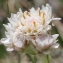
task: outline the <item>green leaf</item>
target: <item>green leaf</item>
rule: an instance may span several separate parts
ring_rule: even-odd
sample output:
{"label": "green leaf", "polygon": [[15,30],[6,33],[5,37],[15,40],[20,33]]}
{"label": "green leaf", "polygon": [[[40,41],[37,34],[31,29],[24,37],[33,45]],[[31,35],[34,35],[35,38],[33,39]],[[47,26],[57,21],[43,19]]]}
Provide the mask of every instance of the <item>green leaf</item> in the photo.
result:
{"label": "green leaf", "polygon": [[30,54],[26,53],[26,54],[30,61],[32,61],[32,63],[36,63],[37,62],[37,58],[36,55],[33,55],[33,56]]}
{"label": "green leaf", "polygon": [[59,34],[58,41],[58,42],[62,47],[63,45],[63,41],[56,27],[54,27],[52,28],[53,32],[52,34],[55,34],[53,33],[58,34]]}
{"label": "green leaf", "polygon": [[0,45],[0,58],[6,57],[4,56],[8,53],[7,52],[5,48],[3,45]]}
{"label": "green leaf", "polygon": [[25,52],[29,54],[36,55],[37,51],[33,48],[30,46],[28,46],[25,51]]}

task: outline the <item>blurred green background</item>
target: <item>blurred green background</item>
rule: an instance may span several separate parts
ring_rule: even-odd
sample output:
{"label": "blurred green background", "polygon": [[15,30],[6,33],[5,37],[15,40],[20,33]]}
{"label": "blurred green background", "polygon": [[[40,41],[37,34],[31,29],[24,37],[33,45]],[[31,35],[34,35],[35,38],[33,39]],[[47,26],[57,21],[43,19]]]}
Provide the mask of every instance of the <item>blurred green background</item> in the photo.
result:
{"label": "blurred green background", "polygon": [[[8,23],[7,17],[10,17],[11,13],[16,13],[19,9],[20,7],[22,10],[23,11],[28,10],[28,12],[30,8],[33,7],[36,9],[38,7],[42,8],[41,7],[41,6],[46,4],[46,3],[50,4],[53,10],[53,12],[54,16],[62,18],[61,19],[61,21],[54,21],[52,22],[56,25],[53,27],[52,28],[53,31],[52,34],[54,33],[58,33],[59,34],[58,41],[59,45],[60,43],[60,48],[63,48],[63,0],[0,0],[0,39],[4,37],[5,37],[5,28],[3,27],[3,23],[4,24]],[[2,62],[3,61],[3,63],[6,61],[4,61],[1,59],[5,58],[7,56],[9,56],[9,54],[6,50],[4,46],[5,45],[0,45],[0,60],[1,58],[0,62],[1,61],[0,63],[2,63]],[[17,53],[13,52],[15,56],[15,54]],[[7,61],[9,61],[8,59]],[[12,54],[11,53],[11,55],[12,55]]]}

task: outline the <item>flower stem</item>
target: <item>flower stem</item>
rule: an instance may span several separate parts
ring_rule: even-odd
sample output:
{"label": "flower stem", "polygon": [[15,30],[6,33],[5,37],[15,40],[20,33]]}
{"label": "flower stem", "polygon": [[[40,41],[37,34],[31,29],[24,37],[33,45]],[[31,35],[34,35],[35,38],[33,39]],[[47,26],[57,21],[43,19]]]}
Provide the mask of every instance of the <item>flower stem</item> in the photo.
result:
{"label": "flower stem", "polygon": [[42,63],[50,63],[50,55],[42,55]]}
{"label": "flower stem", "polygon": [[18,52],[18,63],[20,63],[21,57],[20,59],[20,54]]}
{"label": "flower stem", "polygon": [[50,54],[46,55],[48,63],[50,63],[50,55],[48,55]]}

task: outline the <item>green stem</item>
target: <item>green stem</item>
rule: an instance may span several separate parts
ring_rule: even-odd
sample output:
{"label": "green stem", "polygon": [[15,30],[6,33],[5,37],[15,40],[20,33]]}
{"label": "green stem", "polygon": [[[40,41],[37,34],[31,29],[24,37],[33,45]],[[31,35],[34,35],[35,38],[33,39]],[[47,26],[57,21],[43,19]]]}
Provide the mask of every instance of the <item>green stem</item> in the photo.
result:
{"label": "green stem", "polygon": [[50,63],[50,55],[48,55],[50,54],[46,55],[48,63]]}
{"label": "green stem", "polygon": [[38,62],[37,61],[37,58],[35,54],[34,56],[34,63]]}
{"label": "green stem", "polygon": [[18,63],[20,63],[21,57],[20,59],[20,54],[18,52]]}
{"label": "green stem", "polygon": [[42,63],[50,63],[50,55],[42,55]]}

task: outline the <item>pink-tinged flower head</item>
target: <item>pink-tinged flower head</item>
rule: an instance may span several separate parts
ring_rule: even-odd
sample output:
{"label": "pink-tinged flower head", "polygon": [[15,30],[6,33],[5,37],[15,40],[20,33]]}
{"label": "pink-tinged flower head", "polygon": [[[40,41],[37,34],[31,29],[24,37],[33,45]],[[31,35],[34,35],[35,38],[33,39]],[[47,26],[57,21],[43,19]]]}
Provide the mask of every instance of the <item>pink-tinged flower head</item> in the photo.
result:
{"label": "pink-tinged flower head", "polygon": [[[49,31],[51,27],[50,22],[53,20],[60,20],[60,18],[54,18],[52,15],[52,10],[49,4],[46,4],[46,6],[42,6],[41,10],[39,7],[36,11],[34,8],[31,8],[29,12],[28,11],[22,12],[21,8],[20,10],[19,8],[19,12],[16,13],[18,14],[11,14],[11,16],[12,17],[8,18],[9,22],[6,26],[4,23],[4,25],[6,29],[7,30],[5,36],[6,34],[6,38],[1,39],[1,43],[2,43],[6,46],[8,51],[19,50],[23,49],[25,47],[26,43],[29,43],[29,39],[32,43],[36,38],[36,43],[34,43],[35,47],[37,43],[37,49],[41,50],[42,52],[46,47],[50,46],[51,48],[54,43],[55,45],[55,41],[56,41],[53,36],[53,34],[51,37],[47,35],[46,36],[48,29]],[[44,35],[45,33],[45,36],[40,36],[43,35]]]}
{"label": "pink-tinged flower head", "polygon": [[32,42],[37,50],[41,53],[45,54],[49,54],[50,53],[52,49],[57,48],[58,48],[59,44],[55,42],[59,41],[57,40],[56,40],[59,35],[57,34],[53,34],[55,35],[43,35],[37,36],[35,40]]}

